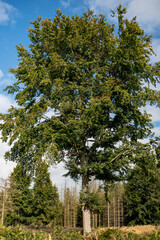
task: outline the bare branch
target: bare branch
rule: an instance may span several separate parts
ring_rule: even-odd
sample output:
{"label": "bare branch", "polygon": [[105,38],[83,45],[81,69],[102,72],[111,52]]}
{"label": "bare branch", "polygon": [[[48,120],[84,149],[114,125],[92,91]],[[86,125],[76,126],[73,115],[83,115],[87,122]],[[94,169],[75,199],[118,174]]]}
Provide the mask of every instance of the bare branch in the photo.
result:
{"label": "bare branch", "polygon": [[125,151],[126,152],[120,153],[109,162],[111,163],[117,159],[118,158],[125,155],[134,149],[134,147],[130,149]]}

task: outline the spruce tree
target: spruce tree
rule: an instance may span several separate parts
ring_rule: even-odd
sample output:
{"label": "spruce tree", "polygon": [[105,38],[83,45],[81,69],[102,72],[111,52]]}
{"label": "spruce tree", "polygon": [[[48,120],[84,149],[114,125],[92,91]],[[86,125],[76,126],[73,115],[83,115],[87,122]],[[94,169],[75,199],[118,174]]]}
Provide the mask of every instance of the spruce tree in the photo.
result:
{"label": "spruce tree", "polygon": [[43,161],[37,165],[37,166],[35,174],[33,190],[34,201],[33,202],[33,209],[34,221],[36,225],[42,226],[50,223],[54,225],[54,224],[59,223],[61,217],[62,211],[62,210],[57,187],[52,185],[52,181],[51,181],[49,172],[48,171],[48,164]]}
{"label": "spruce tree", "polygon": [[159,158],[157,158],[156,150],[149,145],[143,147],[141,150],[136,152],[134,158],[134,167],[130,171],[127,182],[125,184],[125,196],[124,200],[125,220],[125,224],[132,225],[156,224],[160,224],[160,177]]}
{"label": "spruce tree", "polygon": [[18,164],[14,169],[9,178],[9,186],[7,190],[8,191],[7,208],[7,213],[5,219],[5,223],[8,225],[26,224],[26,225],[31,223],[31,219],[30,218],[32,214],[32,210],[31,206],[32,200],[32,196],[30,188],[31,181],[31,177],[26,170],[21,164]]}

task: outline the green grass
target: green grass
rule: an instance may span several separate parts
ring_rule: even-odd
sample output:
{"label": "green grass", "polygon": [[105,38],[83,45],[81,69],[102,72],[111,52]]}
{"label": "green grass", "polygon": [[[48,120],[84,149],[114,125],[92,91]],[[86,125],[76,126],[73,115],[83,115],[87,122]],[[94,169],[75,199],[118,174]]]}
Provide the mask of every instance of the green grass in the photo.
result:
{"label": "green grass", "polygon": [[[50,239],[55,240],[160,240],[160,231],[156,231],[148,235],[141,235],[129,232],[122,231],[118,229],[107,229],[105,230],[97,229],[94,233],[90,234],[84,238],[80,233],[81,232],[68,232],[61,227],[57,227],[51,234],[50,232]],[[7,227],[9,228],[4,227],[0,227],[0,240],[49,240],[49,233],[45,232],[36,232],[29,230],[25,230],[21,228],[15,227]]]}

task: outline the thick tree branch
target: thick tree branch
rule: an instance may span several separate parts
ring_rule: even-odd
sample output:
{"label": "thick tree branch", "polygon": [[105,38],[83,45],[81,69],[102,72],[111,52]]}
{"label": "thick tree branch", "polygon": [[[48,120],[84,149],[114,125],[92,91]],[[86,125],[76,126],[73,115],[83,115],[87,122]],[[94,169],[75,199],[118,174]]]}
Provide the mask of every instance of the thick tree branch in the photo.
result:
{"label": "thick tree branch", "polygon": [[125,151],[126,152],[120,153],[109,162],[111,163],[117,159],[118,158],[125,155],[134,149],[134,147],[130,149]]}

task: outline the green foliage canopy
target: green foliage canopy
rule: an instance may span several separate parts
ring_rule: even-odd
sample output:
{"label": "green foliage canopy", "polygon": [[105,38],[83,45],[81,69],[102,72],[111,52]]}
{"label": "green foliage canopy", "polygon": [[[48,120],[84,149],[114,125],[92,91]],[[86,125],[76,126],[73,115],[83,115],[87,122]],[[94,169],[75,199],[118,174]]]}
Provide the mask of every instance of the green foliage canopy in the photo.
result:
{"label": "green foliage canopy", "polygon": [[117,9],[118,19],[118,33],[115,29],[115,26],[110,24],[102,14],[95,16],[93,12],[89,10],[80,17],[76,15],[71,18],[65,15],[59,10],[53,19],[42,20],[40,16],[32,23],[33,27],[29,28],[30,45],[28,50],[21,45],[17,46],[19,63],[16,69],[10,69],[17,81],[13,85],[6,88],[9,94],[14,94],[18,107],[13,107],[9,109],[7,114],[0,114],[3,122],[0,126],[3,141],[8,141],[12,147],[5,155],[7,159],[27,164],[31,166],[36,165],[36,162],[44,157],[54,161],[65,161],[70,176],[75,179],[83,175],[111,179],[117,176],[117,172],[122,166],[122,158],[124,149],[117,147],[117,143],[142,139],[151,133],[151,123],[150,116],[139,109],[149,103],[153,104],[157,103],[159,98],[159,92],[149,88],[149,84],[156,85],[159,80],[159,62],[154,65],[150,64],[150,57],[153,53],[151,41],[151,36],[145,35],[135,19],[129,20],[124,17],[126,11],[120,5]]}

